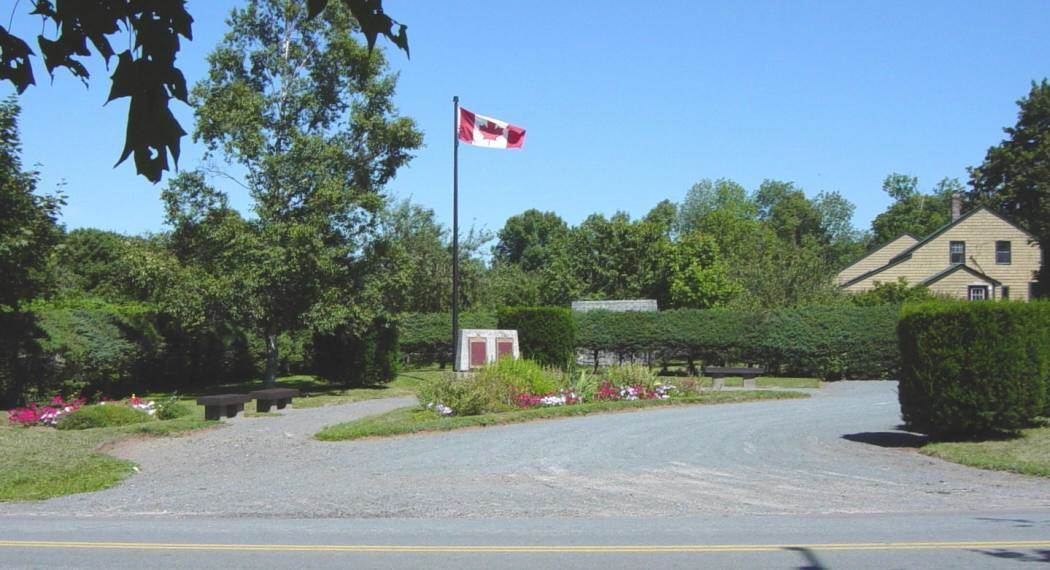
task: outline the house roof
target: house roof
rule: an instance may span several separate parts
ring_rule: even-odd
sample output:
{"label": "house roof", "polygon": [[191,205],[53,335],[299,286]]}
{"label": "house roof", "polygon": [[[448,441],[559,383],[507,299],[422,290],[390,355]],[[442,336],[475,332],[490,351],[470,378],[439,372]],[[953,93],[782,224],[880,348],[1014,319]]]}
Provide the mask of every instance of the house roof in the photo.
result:
{"label": "house roof", "polygon": [[911,256],[917,250],[944,233],[980,211],[986,211],[1010,225],[1026,234],[1029,238],[1034,239],[1034,236],[1013,222],[985,206],[982,205],[960,216],[959,218],[944,225],[912,246],[891,259],[887,267],[899,261],[901,261]]}
{"label": "house roof", "polygon": [[841,287],[847,287],[879,273],[889,268],[904,262],[909,258],[899,258],[899,256],[892,259],[891,261],[884,265],[860,275],[842,284]]}
{"label": "house roof", "polygon": [[938,273],[923,281],[923,285],[930,285],[960,270],[966,271],[972,275],[994,285],[999,286],[1001,282],[965,264],[957,264],[946,269]]}
{"label": "house roof", "polygon": [[890,240],[873,249],[855,261],[839,271],[840,274],[855,266],[869,257],[875,254],[904,237],[910,237],[917,241],[920,239],[909,232],[903,232]]}
{"label": "house roof", "polygon": [[[968,218],[981,211],[986,211],[1006,223],[1022,232],[1031,239],[1035,239],[1032,234],[1005,217],[987,207],[982,205],[967,212],[955,220],[944,225],[929,235],[894,257],[886,264],[856,277],[840,285],[840,287],[847,287],[877,274],[910,259],[914,252],[936,238]],[[988,276],[964,265],[952,266],[928,279],[925,283],[932,283],[952,273],[961,267],[965,267],[969,272],[998,285],[999,282]],[[865,255],[865,258],[885,246],[885,245]],[[904,235],[903,234],[886,243],[892,243]]]}

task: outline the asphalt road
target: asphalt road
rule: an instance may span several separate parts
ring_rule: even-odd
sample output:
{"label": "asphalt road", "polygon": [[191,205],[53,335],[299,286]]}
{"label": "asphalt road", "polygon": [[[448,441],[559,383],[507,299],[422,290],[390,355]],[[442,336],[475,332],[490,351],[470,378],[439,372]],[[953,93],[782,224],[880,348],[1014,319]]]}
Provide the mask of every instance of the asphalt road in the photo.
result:
{"label": "asphalt road", "polygon": [[7,568],[322,568],[662,568],[1032,568],[1031,562],[1050,563],[1050,513],[1016,513],[893,515],[787,515],[656,518],[466,520],[460,519],[235,519],[143,517],[133,519],[59,518],[0,521],[0,566]]}
{"label": "asphalt road", "polygon": [[142,471],[110,490],[40,502],[0,505],[0,567],[74,566],[290,566],[418,567],[424,565],[479,567],[871,567],[995,567],[1050,560],[1050,483],[1045,479],[971,469],[920,455],[911,449],[918,437],[896,430],[899,418],[894,382],[835,383],[804,400],[663,409],[387,439],[334,443],[313,441],[307,436],[322,425],[403,405],[407,401],[377,401],[321,410],[291,410],[282,418],[240,418],[227,427],[185,438],[151,440],[117,448],[116,454],[136,460]]}

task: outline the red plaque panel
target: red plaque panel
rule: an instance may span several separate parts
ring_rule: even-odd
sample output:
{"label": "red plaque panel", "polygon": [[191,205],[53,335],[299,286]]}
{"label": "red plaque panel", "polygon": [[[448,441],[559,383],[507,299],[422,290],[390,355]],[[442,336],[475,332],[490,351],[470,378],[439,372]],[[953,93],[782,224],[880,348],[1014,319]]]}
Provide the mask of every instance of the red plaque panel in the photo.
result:
{"label": "red plaque panel", "polygon": [[506,356],[509,357],[513,357],[513,340],[501,340],[497,340],[497,359],[501,359]]}
{"label": "red plaque panel", "polygon": [[486,340],[471,340],[469,344],[470,346],[470,367],[483,367],[487,362]]}

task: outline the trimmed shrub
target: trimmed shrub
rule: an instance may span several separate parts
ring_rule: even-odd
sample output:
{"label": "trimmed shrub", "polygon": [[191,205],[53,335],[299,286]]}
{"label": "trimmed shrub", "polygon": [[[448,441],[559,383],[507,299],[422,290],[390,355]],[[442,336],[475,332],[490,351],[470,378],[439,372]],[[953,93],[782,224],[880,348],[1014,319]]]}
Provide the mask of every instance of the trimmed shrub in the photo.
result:
{"label": "trimmed shrub", "polygon": [[349,386],[363,386],[374,385],[391,381],[396,377],[398,370],[398,330],[395,324],[383,319],[377,319],[363,331],[357,332],[343,324],[330,333],[315,335],[313,341],[315,372],[330,381]]}
{"label": "trimmed shrub", "polygon": [[779,310],[766,315],[752,312],[723,309],[684,309],[656,312],[619,312],[597,311],[575,313],[579,334],[579,347],[597,354],[603,351],[617,353],[621,358],[638,353],[655,353],[661,359],[682,358],[693,368],[698,360],[705,365],[760,364],[773,373],[780,370],[799,375],[817,375],[824,379],[893,377],[899,369],[899,355],[896,337],[897,308],[891,306],[859,307],[846,305],[829,307],[813,306]]}
{"label": "trimmed shrub", "polygon": [[[437,362],[443,367],[452,360],[451,315],[446,313],[418,313],[403,315],[399,324],[400,350],[404,355],[421,364]],[[490,313],[461,313],[458,326],[465,328],[496,329],[497,321],[495,315]]]}
{"label": "trimmed shrub", "polygon": [[899,395],[903,418],[910,428],[937,437],[963,437],[994,432],[1013,431],[1026,426],[1038,415],[1046,411],[1047,386],[1050,363],[1050,307],[1045,303],[1012,303],[933,302],[904,307],[898,330],[903,367],[900,380]]}
{"label": "trimmed shrub", "polygon": [[561,367],[570,366],[574,361],[574,352],[576,344],[576,323],[569,309],[553,307],[513,307],[501,309],[498,313],[498,329],[517,329],[520,348],[523,356],[542,365]]}
{"label": "trimmed shrub", "polygon": [[616,354],[620,360],[628,359],[638,354],[647,354],[659,349],[667,348],[667,338],[664,313],[632,311],[626,312],[616,312],[603,310],[572,313],[577,329],[577,346],[592,353],[594,360],[598,361],[598,352],[611,352]]}
{"label": "trimmed shrub", "polygon": [[846,306],[810,306],[774,311],[764,323],[758,342],[761,358],[771,370],[783,366],[785,373],[797,375],[815,375],[826,380],[849,378],[867,379],[893,377],[899,369],[899,353],[895,331],[899,308],[887,305],[867,307]]}
{"label": "trimmed shrub", "polygon": [[682,309],[661,313],[662,326],[661,333],[666,340],[664,346],[665,358],[673,357],[684,358],[692,365],[694,361],[701,361],[706,365],[727,365],[735,363],[755,363],[764,362],[765,358],[760,348],[764,319],[759,313],[724,309]]}
{"label": "trimmed shrub", "polygon": [[107,405],[95,405],[83,407],[64,416],[58,423],[56,427],[62,430],[77,430],[120,426],[147,422],[152,420],[151,416],[145,412],[119,404],[111,404]]}

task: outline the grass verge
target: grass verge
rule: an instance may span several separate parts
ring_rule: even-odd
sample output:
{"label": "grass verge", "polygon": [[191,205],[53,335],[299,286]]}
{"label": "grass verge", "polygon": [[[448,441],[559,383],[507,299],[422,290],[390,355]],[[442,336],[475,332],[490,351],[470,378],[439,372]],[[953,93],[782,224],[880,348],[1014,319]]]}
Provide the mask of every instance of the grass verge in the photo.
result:
{"label": "grass verge", "polygon": [[[59,430],[44,427],[24,428],[0,426],[0,502],[46,499],[64,495],[101,490],[114,485],[134,470],[134,465],[98,451],[101,446],[129,437],[176,435],[216,424],[204,420],[203,407],[196,405],[195,400],[198,395],[249,391],[262,388],[261,380],[218,386],[199,393],[179,394],[179,401],[192,411],[190,415],[167,421],[150,421],[126,426],[75,430]],[[377,398],[414,395],[417,386],[427,378],[445,372],[435,369],[404,372],[387,385],[359,388],[347,388],[330,384],[312,376],[291,376],[278,379],[278,386],[298,388],[304,395],[293,401],[293,407],[304,408],[347,403]],[[261,414],[254,412],[254,404],[249,404],[244,415],[250,417],[268,417],[282,415],[274,412]],[[162,400],[170,395],[165,393],[146,394],[145,399]]]}
{"label": "grass verge", "polygon": [[[757,388],[820,388],[820,380],[816,378],[796,377],[756,377]],[[725,378],[725,386],[730,387],[742,387],[743,383],[742,378]],[[706,388],[712,386],[712,379],[708,377],[697,378],[697,385]]]}
{"label": "grass verge", "polygon": [[578,405],[538,408],[460,417],[441,417],[430,411],[417,408],[403,408],[386,413],[324,428],[314,436],[323,441],[338,441],[374,437],[383,437],[422,432],[448,431],[456,429],[518,423],[555,418],[665,406],[698,405],[809,397],[804,393],[777,391],[734,391],[705,393],[695,396],[662,400],[647,400],[587,403]]}
{"label": "grass verge", "polygon": [[[299,389],[302,395],[293,400],[292,406],[296,408],[307,408],[350,403],[372,399],[392,397],[414,396],[420,383],[429,378],[440,376],[446,372],[435,368],[402,372],[395,380],[383,385],[349,388],[333,384],[315,376],[300,375],[277,378],[277,387]],[[203,391],[180,394],[182,400],[192,405],[196,397],[203,395],[227,393],[245,393],[263,388],[262,380],[253,380],[245,382],[215,386]],[[148,394],[147,399],[162,399],[168,394],[162,393]]]}
{"label": "grass verge", "polygon": [[76,430],[60,430],[44,427],[0,427],[0,502],[36,500],[77,493],[101,490],[114,485],[134,470],[132,462],[120,460],[98,451],[99,446],[128,437],[143,436],[169,436],[214,425],[196,414],[172,420],[154,421],[117,427]]}
{"label": "grass verge", "polygon": [[957,463],[980,468],[1007,471],[1050,478],[1050,425],[1033,429],[1023,430],[1020,436],[1015,438],[969,442],[937,442],[927,444],[920,449],[922,453]]}

